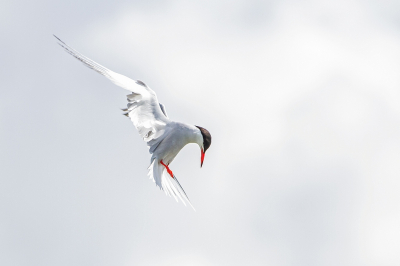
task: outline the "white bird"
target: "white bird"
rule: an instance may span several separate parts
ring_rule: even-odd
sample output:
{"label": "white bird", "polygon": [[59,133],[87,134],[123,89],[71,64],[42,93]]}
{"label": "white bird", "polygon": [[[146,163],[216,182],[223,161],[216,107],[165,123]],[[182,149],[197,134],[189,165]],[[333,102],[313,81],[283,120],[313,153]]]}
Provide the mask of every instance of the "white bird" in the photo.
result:
{"label": "white bird", "polygon": [[148,175],[151,180],[162,190],[169,196],[173,196],[176,200],[180,199],[185,206],[185,200],[192,206],[185,192],[179,183],[176,177],[169,168],[170,164],[184,146],[190,143],[197,143],[201,150],[201,167],[203,164],[205,153],[211,144],[211,136],[208,130],[204,128],[170,120],[166,113],[164,105],[158,102],[155,92],[140,80],[133,80],[125,76],[112,71],[93,61],[67,45],[57,37],[55,36],[59,42],[57,43],[62,47],[70,54],[90,68],[101,74],[109,79],[115,84],[131,92],[127,97],[128,103],[127,108],[123,110],[126,116],[130,118],[139,133],[148,146],[151,157]]}

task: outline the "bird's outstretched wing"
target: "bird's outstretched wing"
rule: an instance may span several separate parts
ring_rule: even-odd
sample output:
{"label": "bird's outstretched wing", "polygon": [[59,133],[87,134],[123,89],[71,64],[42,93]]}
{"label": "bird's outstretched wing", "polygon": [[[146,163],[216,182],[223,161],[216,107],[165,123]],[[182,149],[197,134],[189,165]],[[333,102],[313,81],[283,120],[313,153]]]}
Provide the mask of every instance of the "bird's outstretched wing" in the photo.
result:
{"label": "bird's outstretched wing", "polygon": [[132,93],[127,96],[128,100],[128,105],[126,109],[122,109],[127,113],[124,114],[130,118],[144,141],[148,143],[151,150],[152,148],[150,141],[158,139],[159,137],[163,135],[165,126],[169,119],[167,117],[165,112],[159,103],[156,95],[154,91],[141,81],[137,80],[134,80],[110,70],[85,56],[69,46],[56,36],[58,43],[68,53],[80,61],[86,66],[101,74],[111,80],[114,84],[132,92]]}
{"label": "bird's outstretched wing", "polygon": [[53,36],[58,40],[58,44],[68,53],[80,61],[86,66],[92,69],[111,80],[113,83],[125,89],[139,94],[154,93],[154,92],[144,85],[144,83],[140,81],[133,80],[125,76],[112,71],[90,59],[85,56],[79,52],[69,46],[56,36]]}

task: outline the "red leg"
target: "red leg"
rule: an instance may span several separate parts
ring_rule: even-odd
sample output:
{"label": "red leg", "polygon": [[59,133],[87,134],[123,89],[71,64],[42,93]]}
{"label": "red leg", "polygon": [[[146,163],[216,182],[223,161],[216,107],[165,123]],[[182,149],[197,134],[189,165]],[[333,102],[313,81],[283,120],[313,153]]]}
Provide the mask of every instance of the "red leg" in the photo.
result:
{"label": "red leg", "polygon": [[167,171],[172,178],[174,178],[174,176],[172,172],[169,168],[168,165],[164,164],[164,163],[161,159],[160,163],[167,169]]}

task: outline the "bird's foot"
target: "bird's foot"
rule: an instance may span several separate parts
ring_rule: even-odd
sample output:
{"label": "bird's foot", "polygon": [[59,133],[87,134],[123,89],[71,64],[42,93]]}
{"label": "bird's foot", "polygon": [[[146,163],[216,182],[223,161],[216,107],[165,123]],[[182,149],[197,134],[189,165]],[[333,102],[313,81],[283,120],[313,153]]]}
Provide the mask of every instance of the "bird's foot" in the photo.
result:
{"label": "bird's foot", "polygon": [[174,178],[173,172],[169,169],[168,165],[164,164],[165,163],[161,160],[160,162],[166,169],[169,175],[173,178]]}

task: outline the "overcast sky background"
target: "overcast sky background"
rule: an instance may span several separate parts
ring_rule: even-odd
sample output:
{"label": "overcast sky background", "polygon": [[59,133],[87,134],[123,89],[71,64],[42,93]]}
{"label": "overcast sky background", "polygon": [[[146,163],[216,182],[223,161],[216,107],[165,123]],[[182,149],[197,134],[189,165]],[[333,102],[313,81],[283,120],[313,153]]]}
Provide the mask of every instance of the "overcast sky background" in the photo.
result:
{"label": "overcast sky background", "polygon": [[[244,265],[303,266],[336,265],[385,266],[400,265],[400,2],[395,0],[275,1],[238,0],[234,1],[19,1],[1,0],[0,5],[0,79],[0,265],[26,266],[113,265],[206,265]],[[126,106],[126,92],[64,52],[57,44],[52,34],[92,59],[119,73],[142,80],[155,91],[172,119],[205,127],[212,133],[213,141],[200,170],[200,149],[194,144],[184,147],[171,166],[198,212],[166,196],[146,177],[150,158],[145,144],[119,108]]]}

